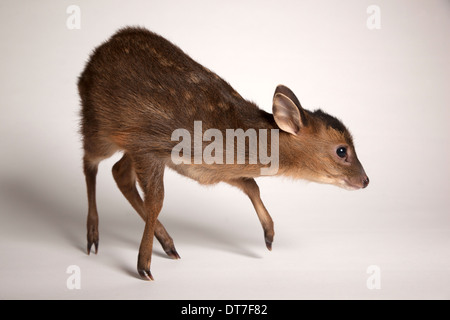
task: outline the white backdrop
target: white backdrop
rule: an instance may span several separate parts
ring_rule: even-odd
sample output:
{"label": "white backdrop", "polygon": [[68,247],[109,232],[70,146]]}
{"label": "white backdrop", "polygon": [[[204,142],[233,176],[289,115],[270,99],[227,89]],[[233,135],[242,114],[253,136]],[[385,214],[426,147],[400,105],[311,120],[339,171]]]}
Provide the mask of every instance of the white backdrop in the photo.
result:
{"label": "white backdrop", "polygon": [[[99,1],[23,1],[1,0],[0,5],[0,149],[0,298],[48,299],[109,298],[176,299],[450,299],[449,145],[450,67],[450,3],[446,1],[364,1]],[[243,96],[269,112],[275,86],[281,83],[291,87],[306,109],[321,108],[343,120],[353,133],[358,154],[371,182],[366,190],[351,192],[329,186],[271,177],[258,179],[263,199],[275,222],[275,239],[272,252],[267,251],[258,219],[249,200],[237,190],[222,184],[207,188],[167,170],[165,177],[166,197],[160,218],[174,239],[182,260],[169,260],[156,241],[151,269],[156,281],[149,283],[138,279],[135,262],[144,224],[115,186],[110,169],[118,155],[100,165],[98,180],[98,206],[100,218],[100,244],[98,256],[85,254],[87,202],[81,164],[82,153],[78,125],[79,100],[75,83],[92,49],[126,24],[145,26],[174,42],[192,57],[224,78]],[[81,289],[71,289],[67,285],[67,268],[72,265],[79,266]],[[80,7],[80,29],[68,29],[66,22],[72,16],[66,10],[71,4]],[[374,17],[366,11],[371,4],[379,7],[380,29],[369,30],[366,22]],[[374,265],[376,273],[366,272]]]}

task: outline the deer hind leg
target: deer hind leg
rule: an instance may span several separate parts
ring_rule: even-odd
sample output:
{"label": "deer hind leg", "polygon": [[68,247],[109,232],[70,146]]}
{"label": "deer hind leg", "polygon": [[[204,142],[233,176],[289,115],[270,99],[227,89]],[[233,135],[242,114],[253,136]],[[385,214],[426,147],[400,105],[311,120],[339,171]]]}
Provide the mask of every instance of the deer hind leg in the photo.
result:
{"label": "deer hind leg", "polygon": [[154,158],[149,155],[143,157],[133,155],[133,163],[138,181],[139,182],[144,194],[144,206],[145,226],[139,250],[137,269],[142,279],[147,280],[153,280],[150,269],[152,254],[153,240],[155,233],[157,218],[162,208],[164,196],[164,186],[163,182],[164,170],[164,163],[158,159]]}
{"label": "deer hind leg", "polygon": [[[131,158],[127,153],[124,153],[123,157],[114,165],[112,170],[113,176],[119,188],[125,197],[130,203],[144,221],[146,221],[146,213],[144,207],[144,203],[136,187],[136,175]],[[179,259],[180,257],[175,248],[173,240],[159,220],[156,220],[155,231],[155,236],[168,256],[174,259]]]}
{"label": "deer hind leg", "polygon": [[240,178],[227,181],[230,185],[236,186],[241,189],[250,199],[254,207],[263,228],[266,247],[271,251],[274,235],[274,224],[272,219],[264,205],[260,197],[260,193],[259,188],[254,179],[250,178]]}
{"label": "deer hind leg", "polygon": [[94,243],[95,249],[96,255],[98,251],[99,236],[98,227],[98,215],[96,203],[96,177],[98,169],[98,163],[100,162],[90,160],[86,157],[84,157],[83,164],[85,177],[86,181],[88,202],[87,232],[87,253],[90,254],[91,248]]}
{"label": "deer hind leg", "polygon": [[111,156],[118,149],[113,145],[105,142],[101,142],[97,139],[93,139],[84,137],[84,147],[83,168],[86,180],[88,204],[87,229],[87,253],[90,254],[92,245],[94,245],[96,255],[98,251],[99,237],[98,225],[99,220],[96,202],[96,178],[98,170],[98,166],[101,161]]}

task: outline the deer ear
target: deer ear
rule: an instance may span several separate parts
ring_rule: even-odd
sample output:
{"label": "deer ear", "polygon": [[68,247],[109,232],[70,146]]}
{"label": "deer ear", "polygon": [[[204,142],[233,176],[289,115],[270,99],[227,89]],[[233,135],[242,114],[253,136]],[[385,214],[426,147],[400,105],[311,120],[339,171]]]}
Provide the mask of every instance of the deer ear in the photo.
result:
{"label": "deer ear", "polygon": [[276,95],[278,93],[284,94],[287,97],[300,109],[302,109],[302,107],[298,99],[294,93],[287,87],[283,85],[278,85],[275,91],[274,95]]}
{"label": "deer ear", "polygon": [[298,100],[291,90],[284,86],[280,85],[276,89],[273,100],[273,115],[276,122],[280,129],[297,136],[301,128],[306,125],[306,116],[305,112],[302,108]]}

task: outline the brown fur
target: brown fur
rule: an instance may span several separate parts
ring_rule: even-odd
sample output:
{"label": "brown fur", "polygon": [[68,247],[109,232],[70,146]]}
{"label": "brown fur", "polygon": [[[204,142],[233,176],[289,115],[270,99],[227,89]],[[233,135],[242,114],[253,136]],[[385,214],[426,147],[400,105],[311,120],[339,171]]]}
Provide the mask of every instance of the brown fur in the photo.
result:
{"label": "brown fur", "polygon": [[[321,111],[310,112],[302,108],[297,98],[287,87],[279,86],[274,94],[273,115],[261,110],[254,104],[243,99],[230,85],[218,76],[193,60],[180,49],[163,38],[145,29],[139,28],[126,28],[119,31],[94,51],[79,79],[78,85],[82,107],[81,133],[83,137],[84,155],[84,171],[86,178],[89,204],[87,226],[88,254],[93,243],[98,250],[98,216],[95,197],[95,180],[99,162],[118,151],[123,151],[124,155],[113,167],[113,176],[120,190],[146,223],[138,257],[138,270],[143,279],[153,279],[150,271],[153,237],[157,238],[169,256],[179,258],[172,239],[157,218],[162,207],[164,195],[163,177],[166,166],[203,184],[226,182],[241,189],[251,200],[263,227],[267,247],[271,249],[274,233],[272,220],[259,196],[259,189],[254,178],[260,175],[261,164],[185,164],[175,165],[170,158],[171,152],[177,141],[171,141],[171,133],[178,128],[185,128],[192,133],[195,120],[202,120],[203,132],[210,128],[220,129],[225,134],[226,129],[281,129],[279,136],[279,151],[280,155],[279,174],[347,187],[358,188],[367,186],[368,180],[356,156],[351,136],[341,122]],[[349,152],[345,160],[336,155],[337,146],[345,146]],[[144,195],[143,201],[136,188],[136,181],[140,184]]]}

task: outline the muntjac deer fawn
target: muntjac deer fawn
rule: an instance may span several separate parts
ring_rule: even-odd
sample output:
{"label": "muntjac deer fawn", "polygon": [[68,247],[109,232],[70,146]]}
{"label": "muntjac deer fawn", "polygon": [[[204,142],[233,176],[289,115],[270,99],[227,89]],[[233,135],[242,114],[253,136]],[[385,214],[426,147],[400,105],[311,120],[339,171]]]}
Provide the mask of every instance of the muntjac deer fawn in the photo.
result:
{"label": "muntjac deer fawn", "polygon": [[[276,88],[273,100],[273,114],[267,113],[243,98],[224,80],[192,59],[176,46],[160,36],[145,29],[128,27],[120,30],[93,52],[78,82],[82,108],[81,130],[84,150],[84,171],[86,179],[88,202],[87,235],[87,252],[94,245],[97,254],[99,239],[96,199],[96,176],[99,163],[120,150],[124,155],[112,168],[114,178],[120,190],[146,223],[139,250],[137,268],[142,279],[153,280],[150,268],[154,235],[169,256],[175,259],[179,258],[172,238],[158,219],[163,204],[164,194],[163,175],[166,166],[203,184],[227,183],[240,189],[250,198],[263,228],[266,246],[271,251],[274,234],[274,224],[261,199],[259,189],[254,178],[263,175],[283,175],[353,189],[366,188],[369,180],[356,154],[351,134],[339,120],[320,110],[312,112],[304,109],[292,91],[281,85]],[[136,181],[142,189],[143,199],[137,189]],[[194,143],[184,140],[194,138]]]}

